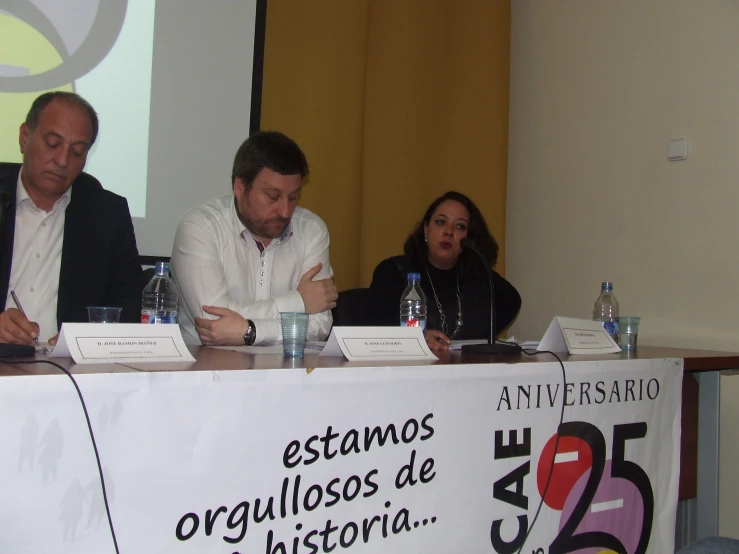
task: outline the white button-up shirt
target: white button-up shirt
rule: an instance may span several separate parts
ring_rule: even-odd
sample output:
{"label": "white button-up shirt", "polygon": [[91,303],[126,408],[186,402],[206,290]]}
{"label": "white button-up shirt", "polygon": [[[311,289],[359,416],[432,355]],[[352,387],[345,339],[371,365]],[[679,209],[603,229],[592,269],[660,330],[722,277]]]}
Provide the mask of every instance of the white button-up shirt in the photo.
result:
{"label": "white button-up shirt", "polygon": [[[297,288],[300,278],[310,269],[321,262],[322,268],[315,280],[334,276],[329,259],[329,235],[325,224],[317,215],[300,207],[296,208],[290,223],[281,237],[273,240],[261,253],[255,240],[240,221],[236,212],[233,193],[213,200],[186,213],[180,221],[175,238],[171,262],[172,275],[180,291],[180,301],[178,317],[186,343],[195,344],[201,343],[194,325],[194,317],[216,319],[202,310],[203,305],[227,308],[254,322],[256,329],[256,344],[269,344],[281,340],[280,312],[303,312],[305,307]],[[331,311],[316,314],[309,317],[308,340],[326,340],[332,324]]]}
{"label": "white button-up shirt", "polygon": [[65,212],[71,198],[71,188],[56,202],[50,212],[38,208],[30,198],[21,180],[22,168],[18,178],[16,193],[16,212],[12,263],[6,304],[6,308],[16,307],[10,292],[15,291],[29,320],[38,323],[40,329],[39,340],[44,342],[58,333],[57,310],[58,292],[65,219]]}

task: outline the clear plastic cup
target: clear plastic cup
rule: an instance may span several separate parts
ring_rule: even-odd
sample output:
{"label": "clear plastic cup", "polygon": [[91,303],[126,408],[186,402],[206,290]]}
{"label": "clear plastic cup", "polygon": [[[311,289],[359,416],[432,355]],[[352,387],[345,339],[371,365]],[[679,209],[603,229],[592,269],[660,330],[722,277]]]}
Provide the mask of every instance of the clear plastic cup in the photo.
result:
{"label": "clear plastic cup", "polygon": [[280,312],[281,319],[284,355],[294,357],[302,357],[304,353],[308,327],[309,313],[291,312]]}
{"label": "clear plastic cup", "polygon": [[640,317],[632,317],[634,316],[627,317],[623,316],[619,318],[620,332],[620,344],[623,351],[635,351],[637,347],[637,341],[640,324]]}
{"label": "clear plastic cup", "polygon": [[91,323],[119,323],[122,310],[120,307],[103,307],[96,306],[92,307],[88,307],[88,321]]}

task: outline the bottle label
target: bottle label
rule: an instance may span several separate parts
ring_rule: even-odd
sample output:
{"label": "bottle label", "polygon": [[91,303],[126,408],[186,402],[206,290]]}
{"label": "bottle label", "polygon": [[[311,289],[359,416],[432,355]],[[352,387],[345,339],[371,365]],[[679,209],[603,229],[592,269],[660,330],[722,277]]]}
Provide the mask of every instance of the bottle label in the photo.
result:
{"label": "bottle label", "polygon": [[166,314],[162,315],[152,314],[141,314],[141,324],[177,324],[177,318],[176,314]]}
{"label": "bottle label", "polygon": [[602,322],[603,326],[607,333],[612,336],[616,340],[618,340],[619,332],[619,322],[615,321],[610,322]]}
{"label": "bottle label", "polygon": [[422,331],[425,332],[426,326],[426,319],[407,319],[405,320],[401,320],[401,327],[421,327]]}

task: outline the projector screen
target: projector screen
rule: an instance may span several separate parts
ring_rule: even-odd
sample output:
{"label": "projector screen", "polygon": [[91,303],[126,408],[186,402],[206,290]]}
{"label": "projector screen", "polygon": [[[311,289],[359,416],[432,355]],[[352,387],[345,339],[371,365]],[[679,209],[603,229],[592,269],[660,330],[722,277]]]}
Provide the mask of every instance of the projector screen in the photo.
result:
{"label": "projector screen", "polygon": [[259,126],[266,0],[209,0],[0,0],[0,141],[0,161],[21,161],[17,133],[34,98],[47,90],[77,91],[95,107],[100,117],[100,136],[90,153],[85,171],[97,177],[105,188],[128,198],[141,256],[159,258],[170,257],[176,225],[186,210],[231,190],[230,175],[234,155],[241,142]]}

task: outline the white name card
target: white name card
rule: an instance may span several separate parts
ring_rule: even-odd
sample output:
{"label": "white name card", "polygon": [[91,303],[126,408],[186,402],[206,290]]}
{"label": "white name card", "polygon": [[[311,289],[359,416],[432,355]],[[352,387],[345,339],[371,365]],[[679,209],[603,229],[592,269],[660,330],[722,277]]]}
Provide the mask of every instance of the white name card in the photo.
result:
{"label": "white name card", "polygon": [[325,346],[319,355],[324,356],[344,356],[350,361],[359,361],[376,360],[381,361],[416,360],[437,360],[437,358],[429,349],[420,327],[340,327],[333,327]]}
{"label": "white name card", "polygon": [[113,324],[91,323],[63,323],[57,344],[48,357],[72,357],[77,364],[108,363],[165,362],[195,362],[184,342],[178,324]]}
{"label": "white name card", "polygon": [[564,317],[555,317],[545,333],[537,349],[541,351],[566,352],[570,354],[595,354],[620,353],[621,349],[603,327],[601,322],[589,320]]}

